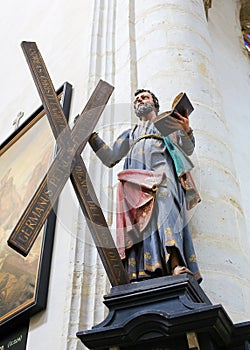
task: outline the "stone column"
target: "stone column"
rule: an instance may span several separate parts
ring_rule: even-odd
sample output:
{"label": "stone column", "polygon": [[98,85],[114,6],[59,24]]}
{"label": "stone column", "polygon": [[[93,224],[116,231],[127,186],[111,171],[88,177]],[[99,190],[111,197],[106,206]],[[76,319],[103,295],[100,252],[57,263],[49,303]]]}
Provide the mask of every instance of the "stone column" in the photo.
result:
{"label": "stone column", "polygon": [[161,112],[170,108],[173,98],[181,91],[185,91],[193,102],[195,109],[190,118],[196,137],[196,151],[192,159],[196,165],[194,176],[199,185],[202,201],[190,214],[192,232],[199,262],[204,280],[202,286],[214,303],[222,303],[232,318],[234,322],[243,321],[249,319],[250,305],[244,303],[244,298],[250,286],[250,281],[245,280],[248,274],[249,259],[242,248],[242,239],[244,239],[243,245],[247,246],[249,252],[249,240],[244,236],[245,228],[238,181],[232,160],[232,156],[228,140],[229,136],[223,110],[221,96],[217,85],[212,43],[209,34],[203,0],[145,0],[142,7],[140,2],[135,1],[135,28],[137,59],[138,87],[151,89],[161,99]]}

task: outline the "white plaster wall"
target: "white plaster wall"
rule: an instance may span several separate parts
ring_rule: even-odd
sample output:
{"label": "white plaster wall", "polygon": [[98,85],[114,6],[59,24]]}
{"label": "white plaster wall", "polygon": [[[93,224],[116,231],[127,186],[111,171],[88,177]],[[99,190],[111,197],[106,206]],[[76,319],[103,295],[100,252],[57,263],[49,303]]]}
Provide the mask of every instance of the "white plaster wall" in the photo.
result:
{"label": "white plaster wall", "polygon": [[55,87],[58,88],[66,80],[74,84],[74,93],[72,107],[72,117],[80,112],[88,96],[86,87],[88,79],[89,57],[89,51],[90,43],[88,39],[91,33],[91,17],[93,2],[88,0],[82,3],[77,0],[70,1],[46,0],[42,2],[27,0],[23,4],[16,0],[4,3],[1,7],[1,60],[0,74],[1,84],[0,125],[1,131],[0,142],[13,131],[12,122],[19,111],[23,111],[27,118],[41,103],[23,54],[20,45],[22,41],[35,41],[42,54]]}
{"label": "white plaster wall", "polygon": [[[19,111],[23,111],[25,115],[23,120],[28,117],[41,103],[34,83],[20,46],[22,41],[36,41],[56,89],[66,81],[70,82],[73,86],[73,96],[71,108],[70,122],[82,110],[89,96],[88,81],[90,42],[92,19],[93,1],[46,0],[40,1],[27,0],[23,2],[14,0],[1,3],[0,22],[0,37],[1,47],[0,70],[1,97],[0,110],[0,143],[13,131],[12,123]],[[77,305],[71,306],[72,286],[75,257],[75,248],[77,231],[78,205],[70,185],[68,183],[61,196],[57,218],[57,225],[56,229],[47,307],[46,311],[36,315],[31,319],[28,340],[27,349],[31,350],[58,349],[66,349],[68,345],[68,327],[71,309]]]}

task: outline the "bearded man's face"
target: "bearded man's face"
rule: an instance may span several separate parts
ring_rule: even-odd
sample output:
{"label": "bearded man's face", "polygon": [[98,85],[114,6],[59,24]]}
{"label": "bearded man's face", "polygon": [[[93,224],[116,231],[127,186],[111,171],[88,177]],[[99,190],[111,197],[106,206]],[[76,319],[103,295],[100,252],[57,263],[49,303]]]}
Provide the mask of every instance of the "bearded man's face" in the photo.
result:
{"label": "bearded man's face", "polygon": [[136,116],[140,118],[155,110],[154,102],[151,94],[147,92],[141,92],[143,93],[139,93],[135,98],[134,103],[134,108]]}

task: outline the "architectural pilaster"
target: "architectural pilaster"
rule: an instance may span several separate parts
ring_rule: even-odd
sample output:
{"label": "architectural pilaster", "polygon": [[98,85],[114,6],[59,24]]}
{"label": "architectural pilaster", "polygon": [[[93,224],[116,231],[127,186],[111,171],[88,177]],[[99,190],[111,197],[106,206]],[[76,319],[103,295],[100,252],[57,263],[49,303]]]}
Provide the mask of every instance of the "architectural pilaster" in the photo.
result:
{"label": "architectural pilaster", "polygon": [[[76,332],[80,329],[87,329],[100,322],[105,318],[106,310],[102,302],[103,297],[109,289],[109,282],[103,266],[98,255],[96,247],[89,232],[85,219],[81,210],[79,209],[77,228],[76,227],[77,236],[72,239],[72,245],[73,275],[70,308],[70,315],[68,329],[68,340],[67,349],[76,349],[83,348],[79,343],[75,336]],[[89,69],[88,94],[91,94],[100,79],[104,80],[114,86],[114,30],[115,22],[116,0],[96,0],[93,5],[93,19],[92,34],[89,40],[90,47],[89,58]],[[111,185],[113,175],[112,171],[106,171],[103,166],[96,158],[91,149],[86,149],[83,156],[96,192],[109,225],[112,225],[112,210],[110,202],[108,198],[112,197],[112,189]],[[109,143],[110,133],[110,128],[105,125],[113,125],[113,113],[111,107],[107,107],[107,111],[102,115],[100,124],[96,129],[105,140]],[[111,95],[111,103],[114,97]]]}
{"label": "architectural pilaster", "polygon": [[[99,80],[103,79],[115,87],[109,103],[101,117],[96,129],[100,136],[108,143],[112,143],[113,139],[121,132],[121,128],[129,127],[133,117],[130,110],[130,103],[132,94],[137,87],[137,64],[135,34],[135,14],[134,1],[100,0],[94,0],[93,5],[92,35],[89,39],[90,50],[89,54],[88,95],[90,95]],[[110,285],[85,221],[81,210],[79,209],[78,221],[76,225],[76,237],[72,237],[71,253],[72,257],[72,275],[69,282],[70,287],[69,294],[68,310],[65,314],[65,324],[67,328],[68,337],[67,349],[78,349],[79,343],[75,336],[76,332],[80,329],[88,329],[102,321],[105,317],[107,311],[102,301],[104,295],[108,292]],[[114,226],[115,210],[115,189],[117,169],[107,169],[90,149],[85,149],[83,155],[98,198],[107,221],[111,229],[111,233],[115,234]]]}

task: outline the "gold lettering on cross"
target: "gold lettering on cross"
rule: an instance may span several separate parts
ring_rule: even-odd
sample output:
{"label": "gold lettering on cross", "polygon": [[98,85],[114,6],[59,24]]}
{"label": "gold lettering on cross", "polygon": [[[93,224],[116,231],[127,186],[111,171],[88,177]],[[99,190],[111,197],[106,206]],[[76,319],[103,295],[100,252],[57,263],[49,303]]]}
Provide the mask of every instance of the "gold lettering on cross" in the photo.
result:
{"label": "gold lettering on cross", "polygon": [[70,130],[45,65],[38,49],[35,43],[22,42],[22,47],[38,90],[41,99],[53,132],[59,146],[59,151],[52,164],[22,216],[17,224],[8,240],[8,244],[22,254],[27,255],[40,231],[49,213],[57,199],[69,176],[75,189],[82,210],[86,218],[87,223],[112,286],[122,284],[129,283],[129,281],[110,232],[85,166],[80,154],[85,146],[89,136],[92,132],[114,88],[105,82],[100,81],[97,86],[72,130]]}

